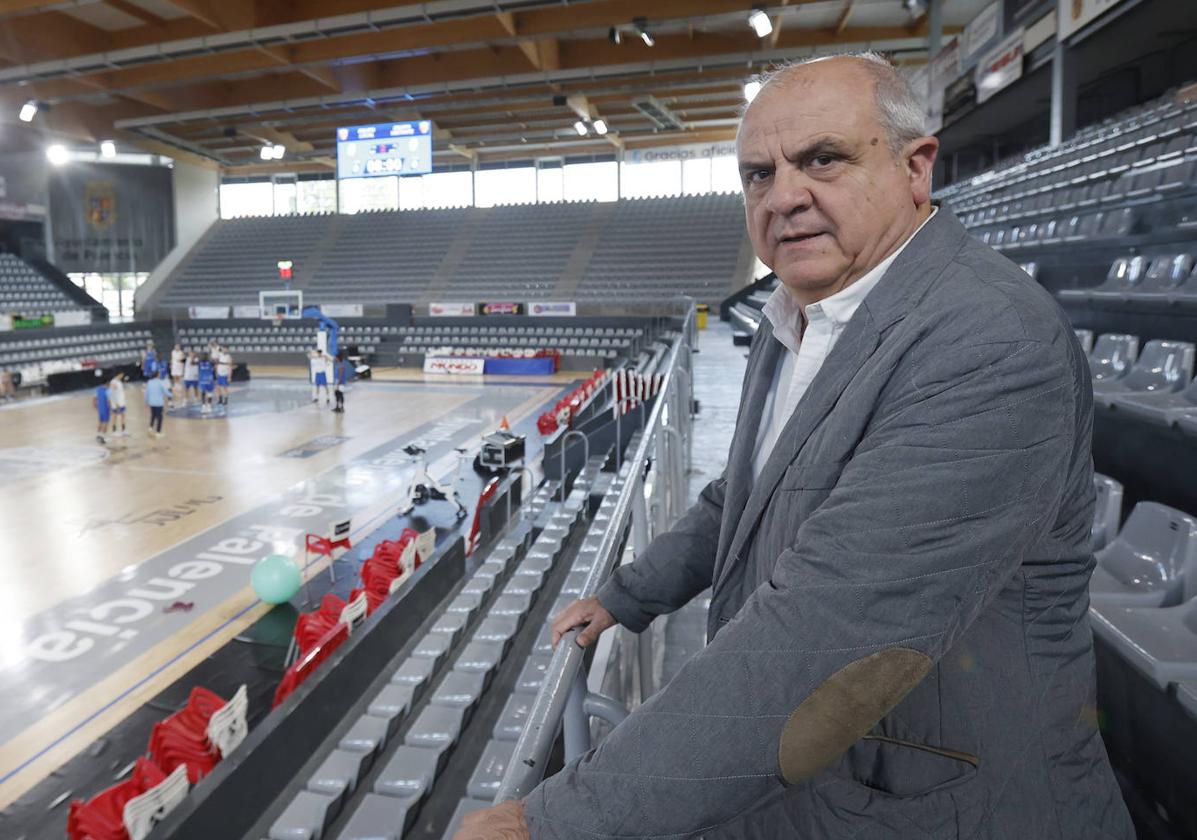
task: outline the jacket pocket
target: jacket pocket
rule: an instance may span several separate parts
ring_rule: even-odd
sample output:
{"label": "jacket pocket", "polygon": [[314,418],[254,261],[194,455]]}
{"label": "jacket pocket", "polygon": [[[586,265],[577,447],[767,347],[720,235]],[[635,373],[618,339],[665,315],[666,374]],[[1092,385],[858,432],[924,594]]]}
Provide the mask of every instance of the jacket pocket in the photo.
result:
{"label": "jacket pocket", "polygon": [[899,798],[919,797],[967,782],[976,776],[980,763],[980,757],[964,752],[877,734],[865,736],[850,748],[830,771],[835,775],[845,778],[879,793]]}
{"label": "jacket pocket", "polygon": [[807,490],[830,489],[837,484],[846,462],[838,460],[817,460],[792,463],[785,472],[778,486],[779,490]]}

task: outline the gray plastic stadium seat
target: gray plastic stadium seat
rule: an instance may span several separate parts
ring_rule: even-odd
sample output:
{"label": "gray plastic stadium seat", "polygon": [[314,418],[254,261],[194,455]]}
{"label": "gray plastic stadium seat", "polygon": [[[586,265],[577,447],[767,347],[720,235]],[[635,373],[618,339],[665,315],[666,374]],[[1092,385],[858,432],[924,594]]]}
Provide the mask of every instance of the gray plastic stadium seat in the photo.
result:
{"label": "gray plastic stadium seat", "polygon": [[431,749],[402,745],[395,752],[376,777],[373,787],[375,793],[392,797],[407,799],[420,799],[430,791],[441,766],[445,753]]}
{"label": "gray plastic stadium seat", "polygon": [[1085,354],[1087,355],[1093,350],[1094,334],[1091,330],[1077,329],[1074,332]]}
{"label": "gray plastic stadium seat", "polygon": [[465,816],[471,812],[491,807],[494,805],[493,801],[466,798],[461,800],[455,810],[445,831],[442,835],[442,840],[452,840],[460,827]]}
{"label": "gray plastic stadium seat", "polygon": [[1095,633],[1106,641],[1130,664],[1150,679],[1161,689],[1165,689],[1169,683],[1189,679],[1197,679],[1197,595],[1181,605],[1162,608],[1141,608],[1095,605],[1091,612],[1092,625]]}
{"label": "gray plastic stadium seat", "polygon": [[482,619],[471,640],[478,642],[498,643],[507,645],[519,630],[519,623],[515,618],[493,616]]}
{"label": "gray plastic stadium seat", "polygon": [[512,575],[504,587],[503,594],[527,595],[534,598],[543,584],[544,575],[536,570],[517,570],[517,573]]}
{"label": "gray plastic stadium seat", "polygon": [[1174,254],[1158,257],[1153,261],[1140,288],[1128,296],[1128,300],[1140,305],[1155,307],[1170,306],[1180,302],[1182,295],[1181,290],[1186,286],[1194,267],[1193,257],[1188,254]]}
{"label": "gray plastic stadium seat", "polygon": [[430,659],[434,661],[434,670],[439,667],[447,655],[455,640],[451,634],[438,632],[434,629],[425,634],[412,652],[413,657]]}
{"label": "gray plastic stadium seat", "polygon": [[368,704],[367,714],[387,721],[388,726],[387,731],[388,737],[393,736],[401,720],[405,717],[412,707],[415,693],[414,687],[391,683],[383,687]]}
{"label": "gray plastic stadium seat", "polygon": [[512,694],[508,698],[502,711],[494,727],[492,735],[495,739],[515,742],[522,732],[535,699],[534,695],[522,694]]}
{"label": "gray plastic stadium seat", "polygon": [[460,612],[447,612],[437,619],[430,631],[429,635],[439,634],[451,639],[450,644],[456,644],[469,621],[470,616]]}
{"label": "gray plastic stadium seat", "polygon": [[482,575],[474,574],[470,579],[463,587],[460,593],[462,595],[476,595],[483,599],[489,595],[495,584],[495,576],[491,575]]}
{"label": "gray plastic stadium seat", "polygon": [[1103,334],[1097,338],[1092,352],[1089,356],[1090,371],[1094,382],[1119,378],[1125,375],[1138,356],[1138,337],[1133,335],[1119,334]]}
{"label": "gray plastic stadium seat", "polygon": [[1093,552],[1103,548],[1116,537],[1120,525],[1123,494],[1123,487],[1121,483],[1107,476],[1095,473],[1094,478],[1096,497],[1094,520],[1092,525],[1090,547]]}
{"label": "gray plastic stadium seat", "polygon": [[471,641],[465,647],[454,664],[454,670],[478,673],[491,675],[501,662],[505,653],[504,645],[497,643]]}
{"label": "gray plastic stadium seat", "polygon": [[589,571],[571,571],[562,586],[561,593],[576,598],[582,593],[584,585],[589,576]]}
{"label": "gray plastic stadium seat", "polygon": [[1178,510],[1153,502],[1139,502],[1131,512],[1118,536],[1097,554],[1097,563],[1090,582],[1090,598],[1094,605],[1152,607],[1172,606],[1179,603],[1186,586],[1186,578],[1197,573],[1197,520]]}
{"label": "gray plastic stadium seat", "polygon": [[1062,300],[1073,301],[1106,300],[1113,301],[1120,300],[1122,295],[1138,286],[1142,280],[1147,268],[1146,259],[1140,255],[1128,258],[1117,258],[1111,265],[1104,282],[1095,288],[1061,289],[1056,293]]}
{"label": "gray plastic stadium seat", "polygon": [[1094,382],[1094,398],[1096,402],[1106,406],[1112,405],[1118,394],[1127,392],[1148,393],[1173,393],[1181,391],[1193,378],[1195,349],[1193,343],[1173,341],[1154,340],[1148,342],[1129,372],[1119,379]]}
{"label": "gray plastic stadium seat", "polygon": [[350,752],[338,749],[329,754],[317,769],[309,778],[305,786],[308,791],[332,797],[339,801],[356,790],[358,782],[367,770],[369,757],[367,754]]}
{"label": "gray plastic stadium seat", "polygon": [[404,742],[408,746],[422,747],[442,752],[457,742],[463,728],[466,708],[441,705],[428,705],[415,719],[405,735]]}
{"label": "gray plastic stadium seat", "polygon": [[482,672],[452,670],[448,673],[434,692],[430,702],[437,706],[448,706],[469,709],[477,703],[486,687],[487,674]]}
{"label": "gray plastic stadium seat", "polygon": [[532,654],[540,654],[551,655],[553,651],[552,640],[552,618],[555,613],[551,613],[539,634],[532,650]]}
{"label": "gray plastic stadium seat", "polygon": [[300,791],[270,827],[268,840],[319,840],[332,819],[337,802],[336,798],[307,791]]}
{"label": "gray plastic stadium seat", "polygon": [[341,738],[338,745],[340,749],[352,752],[376,754],[381,751],[385,746],[388,729],[388,722],[384,719],[363,714]]}
{"label": "gray plastic stadium seat", "polygon": [[433,659],[424,657],[411,657],[404,661],[392,676],[390,681],[394,684],[409,686],[413,689],[413,699],[419,699],[436,669],[437,662]]}
{"label": "gray plastic stadium seat", "polygon": [[1138,418],[1158,425],[1169,426],[1177,424],[1186,416],[1197,418],[1197,381],[1193,381],[1179,392],[1162,392],[1118,394],[1113,396],[1110,403],[1119,412],[1125,412]]}
{"label": "gray plastic stadium seat", "polygon": [[509,591],[505,588],[504,591],[489,608],[488,615],[495,616],[513,617],[522,621],[532,607],[532,594],[521,591]]}
{"label": "gray plastic stadium seat", "polygon": [[534,655],[529,657],[527,661],[521,670],[513,690],[515,693],[536,694],[543,683],[544,676],[551,662],[551,655]]}
{"label": "gray plastic stadium seat", "polygon": [[468,796],[482,800],[492,800],[497,793],[503,777],[514,753],[515,741],[490,740],[487,744],[479,761],[467,784],[466,791]]}
{"label": "gray plastic stadium seat", "polygon": [[448,613],[460,613],[467,616],[467,621],[474,616],[482,604],[483,596],[475,592],[467,593],[462,592],[458,594],[448,606],[445,611]]}
{"label": "gray plastic stadium seat", "polygon": [[358,805],[352,816],[338,836],[338,840],[398,840],[414,821],[418,800],[414,798],[405,799],[368,793]]}

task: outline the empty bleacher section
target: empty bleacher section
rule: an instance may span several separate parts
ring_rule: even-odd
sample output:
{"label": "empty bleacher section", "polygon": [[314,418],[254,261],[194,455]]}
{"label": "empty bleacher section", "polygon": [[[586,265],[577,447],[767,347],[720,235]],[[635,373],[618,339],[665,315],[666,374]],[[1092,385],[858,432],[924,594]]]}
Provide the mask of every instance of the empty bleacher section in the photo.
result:
{"label": "empty bleacher section", "polygon": [[[540,325],[550,319],[536,318],[537,323],[502,326],[479,322],[473,319],[428,319],[431,323],[403,326],[375,324],[341,326],[339,344],[382,365],[417,365],[429,354],[493,355],[541,350],[552,351],[590,365],[633,354],[645,344],[648,322],[625,326],[567,326],[562,324]],[[289,322],[279,327],[263,322],[204,322],[178,328],[176,337],[186,351],[205,352],[209,341],[215,340],[230,347],[232,353],[240,357],[262,355],[265,362],[304,363],[303,353],[315,346],[315,322]]]}
{"label": "empty bleacher section", "polygon": [[0,369],[21,374],[22,385],[41,385],[52,374],[78,371],[93,367],[104,367],[136,363],[142,350],[151,337],[151,331],[142,325],[97,325],[87,327],[69,327],[28,331],[0,332]]}
{"label": "empty bleacher section", "polygon": [[155,309],[206,305],[231,306],[257,303],[259,290],[279,287],[277,261],[287,259],[294,262],[295,287],[305,292],[305,303],[416,304],[442,300],[574,300],[606,308],[624,308],[665,302],[679,294],[689,294],[701,302],[715,303],[746,281],[751,264],[739,196],[714,194],[694,197],[624,200],[613,205],[589,202],[504,207],[240,219],[217,222],[150,305]]}
{"label": "empty bleacher section", "polygon": [[615,297],[635,305],[686,294],[703,303],[717,303],[730,291],[740,288],[748,278],[752,262],[745,232],[742,199],[736,194],[714,194],[700,197],[622,201],[600,237],[576,296],[579,301],[598,301]]}
{"label": "empty bleacher section", "polygon": [[199,247],[184,260],[168,294],[170,304],[185,307],[195,305],[257,305],[259,290],[279,287],[277,262],[290,259],[297,265],[309,270],[333,223],[335,216],[325,215],[250,218],[216,222],[214,230],[202,239]]}
{"label": "empty bleacher section", "polygon": [[79,310],[80,305],[34,268],[13,254],[0,252],[0,314],[15,313],[30,317],[51,313]]}

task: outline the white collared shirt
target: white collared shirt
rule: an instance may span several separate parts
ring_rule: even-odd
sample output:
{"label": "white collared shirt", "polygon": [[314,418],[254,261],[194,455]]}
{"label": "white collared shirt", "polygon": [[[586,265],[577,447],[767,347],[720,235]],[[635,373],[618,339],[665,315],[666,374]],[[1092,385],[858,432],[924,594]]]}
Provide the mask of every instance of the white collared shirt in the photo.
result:
{"label": "white collared shirt", "polygon": [[[931,214],[907,240],[885,259],[855,282],[831,296],[803,308],[793,297],[786,286],[779,284],[761,310],[773,326],[773,335],[787,350],[778,366],[762,412],[762,421],[758,431],[753,468],[754,481],[759,476],[783,429],[856,310],[898,256],[937,211],[934,207]],[[805,312],[807,327],[802,331],[802,317]]]}

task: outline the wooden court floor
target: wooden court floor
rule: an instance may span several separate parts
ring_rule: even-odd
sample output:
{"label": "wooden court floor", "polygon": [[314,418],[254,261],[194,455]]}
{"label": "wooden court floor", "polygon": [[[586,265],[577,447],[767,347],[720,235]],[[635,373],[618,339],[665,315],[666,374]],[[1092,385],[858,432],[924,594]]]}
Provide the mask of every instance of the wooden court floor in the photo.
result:
{"label": "wooden court floor", "polygon": [[[12,404],[0,410],[0,726],[0,809],[8,804],[266,612],[248,585],[252,561],[270,551],[297,552],[305,530],[321,530],[336,515],[353,515],[355,532],[363,535],[390,515],[412,467],[401,446],[414,439],[428,447],[431,474],[451,475],[456,463],[453,446],[473,446],[505,416],[514,424],[528,419],[555,399],[576,374],[502,380],[429,377],[410,371],[377,371],[373,381],[352,385],[343,416],[311,403],[309,386],[298,368],[254,368],[252,382],[234,388],[229,417],[202,418],[193,410],[166,418],[164,439],[149,436],[141,386],[127,385],[129,437],[108,437],[107,446],[97,444],[90,392]],[[188,613],[168,612],[174,600],[195,604]]]}

